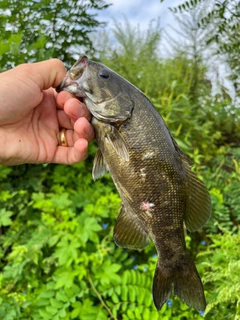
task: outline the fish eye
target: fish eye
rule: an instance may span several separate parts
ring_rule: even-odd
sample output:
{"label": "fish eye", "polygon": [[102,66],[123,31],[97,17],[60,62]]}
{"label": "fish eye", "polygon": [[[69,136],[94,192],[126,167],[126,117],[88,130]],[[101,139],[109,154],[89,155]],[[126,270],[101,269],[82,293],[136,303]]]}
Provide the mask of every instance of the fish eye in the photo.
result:
{"label": "fish eye", "polygon": [[109,72],[105,69],[101,69],[103,70],[100,70],[98,75],[99,77],[104,79],[108,79],[110,75],[109,76]]}

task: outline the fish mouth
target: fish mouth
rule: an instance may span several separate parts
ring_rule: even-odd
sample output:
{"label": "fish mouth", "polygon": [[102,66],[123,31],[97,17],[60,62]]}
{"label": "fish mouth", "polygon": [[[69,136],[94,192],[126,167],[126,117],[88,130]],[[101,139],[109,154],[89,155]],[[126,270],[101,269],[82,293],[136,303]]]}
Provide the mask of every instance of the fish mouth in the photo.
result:
{"label": "fish mouth", "polygon": [[86,55],[80,55],[80,57],[78,60],[71,68],[67,73],[65,77],[58,87],[54,90],[58,93],[62,91],[66,91],[70,93],[79,98],[83,98],[87,97],[81,85],[84,81],[85,77],[85,70],[87,69],[89,61]]}

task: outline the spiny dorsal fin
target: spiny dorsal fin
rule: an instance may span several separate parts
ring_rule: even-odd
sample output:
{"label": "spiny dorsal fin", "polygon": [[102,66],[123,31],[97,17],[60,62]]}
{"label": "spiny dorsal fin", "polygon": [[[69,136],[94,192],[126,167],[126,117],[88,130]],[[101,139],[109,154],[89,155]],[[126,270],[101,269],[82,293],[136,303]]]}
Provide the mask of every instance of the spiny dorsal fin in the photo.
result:
{"label": "spiny dorsal fin", "polygon": [[132,249],[139,249],[139,250],[144,248],[148,245],[149,241],[148,235],[147,231],[143,229],[143,228],[137,220],[131,213],[132,212],[126,212],[124,205],[122,205],[114,230],[114,239],[116,244],[121,247]]}
{"label": "spiny dorsal fin", "polygon": [[102,153],[98,148],[98,150],[95,156],[93,164],[92,176],[94,181],[101,177],[102,176],[109,171],[103,157]]}
{"label": "spiny dorsal fin", "polygon": [[171,138],[175,149],[182,159],[184,163],[189,164],[187,165],[192,165],[192,161],[181,149],[176,141],[173,137],[172,134],[168,128],[169,127],[166,127]]}
{"label": "spiny dorsal fin", "polygon": [[184,218],[185,223],[188,230],[192,232],[197,230],[201,228],[206,223],[210,216],[211,212],[211,201],[209,193],[203,182],[197,177],[195,173],[191,171],[190,167],[187,163],[183,161],[185,165],[187,173],[187,209]]}

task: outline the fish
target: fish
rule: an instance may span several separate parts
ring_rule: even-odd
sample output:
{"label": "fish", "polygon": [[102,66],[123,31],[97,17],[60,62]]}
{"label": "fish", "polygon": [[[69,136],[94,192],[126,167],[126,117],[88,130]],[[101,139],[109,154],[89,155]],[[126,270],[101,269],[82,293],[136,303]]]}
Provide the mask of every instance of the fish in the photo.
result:
{"label": "fish", "polygon": [[95,181],[109,171],[111,176],[122,201],[120,211],[114,229],[113,236],[116,244],[120,247],[130,249],[143,250],[149,243],[149,237],[153,240],[158,256],[158,260],[152,284],[153,300],[156,307],[159,311],[173,293],[189,306],[201,311],[205,311],[206,303],[202,281],[186,247],[184,228],[191,232],[201,229],[211,215],[211,202],[209,193],[204,184],[191,169],[191,162],[177,144],[160,114],[148,98],[135,86],[106,66],[98,62],[93,61],[83,54],[67,73],[61,84],[57,87],[57,92],[64,90],[69,92],[84,102],[92,116],[91,122],[94,129],[98,148],[93,164],[92,176]]}

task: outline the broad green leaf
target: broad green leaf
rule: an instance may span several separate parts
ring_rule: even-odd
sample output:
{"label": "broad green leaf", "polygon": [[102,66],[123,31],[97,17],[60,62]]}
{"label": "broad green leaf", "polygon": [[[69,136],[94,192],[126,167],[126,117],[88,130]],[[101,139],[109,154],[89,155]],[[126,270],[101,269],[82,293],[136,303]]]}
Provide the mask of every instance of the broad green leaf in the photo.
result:
{"label": "broad green leaf", "polygon": [[66,294],[61,292],[62,291],[57,291],[56,295],[56,299],[64,302],[67,302],[69,298],[68,297]]}
{"label": "broad green leaf", "polygon": [[59,309],[62,308],[63,304],[62,302],[54,298],[51,298],[50,301],[51,305],[55,308]]}
{"label": "broad green leaf", "polygon": [[52,314],[53,315],[54,315],[58,312],[58,308],[56,308],[52,306],[47,306],[46,309],[46,311]]}
{"label": "broad green leaf", "polygon": [[53,315],[52,317],[52,314],[43,309],[41,309],[40,308],[39,313],[43,318],[44,319],[48,320],[49,318],[49,320],[52,319]]}
{"label": "broad green leaf", "polygon": [[37,300],[35,304],[37,306],[45,306],[49,305],[49,299],[43,298],[41,298]]}
{"label": "broad green leaf", "polygon": [[0,227],[3,226],[8,226],[12,224],[12,221],[10,217],[15,213],[12,211],[7,210],[4,208],[0,210]]}
{"label": "broad green leaf", "polygon": [[40,295],[41,298],[50,298],[54,296],[55,295],[55,291],[54,290],[50,290],[48,291],[43,291]]}

